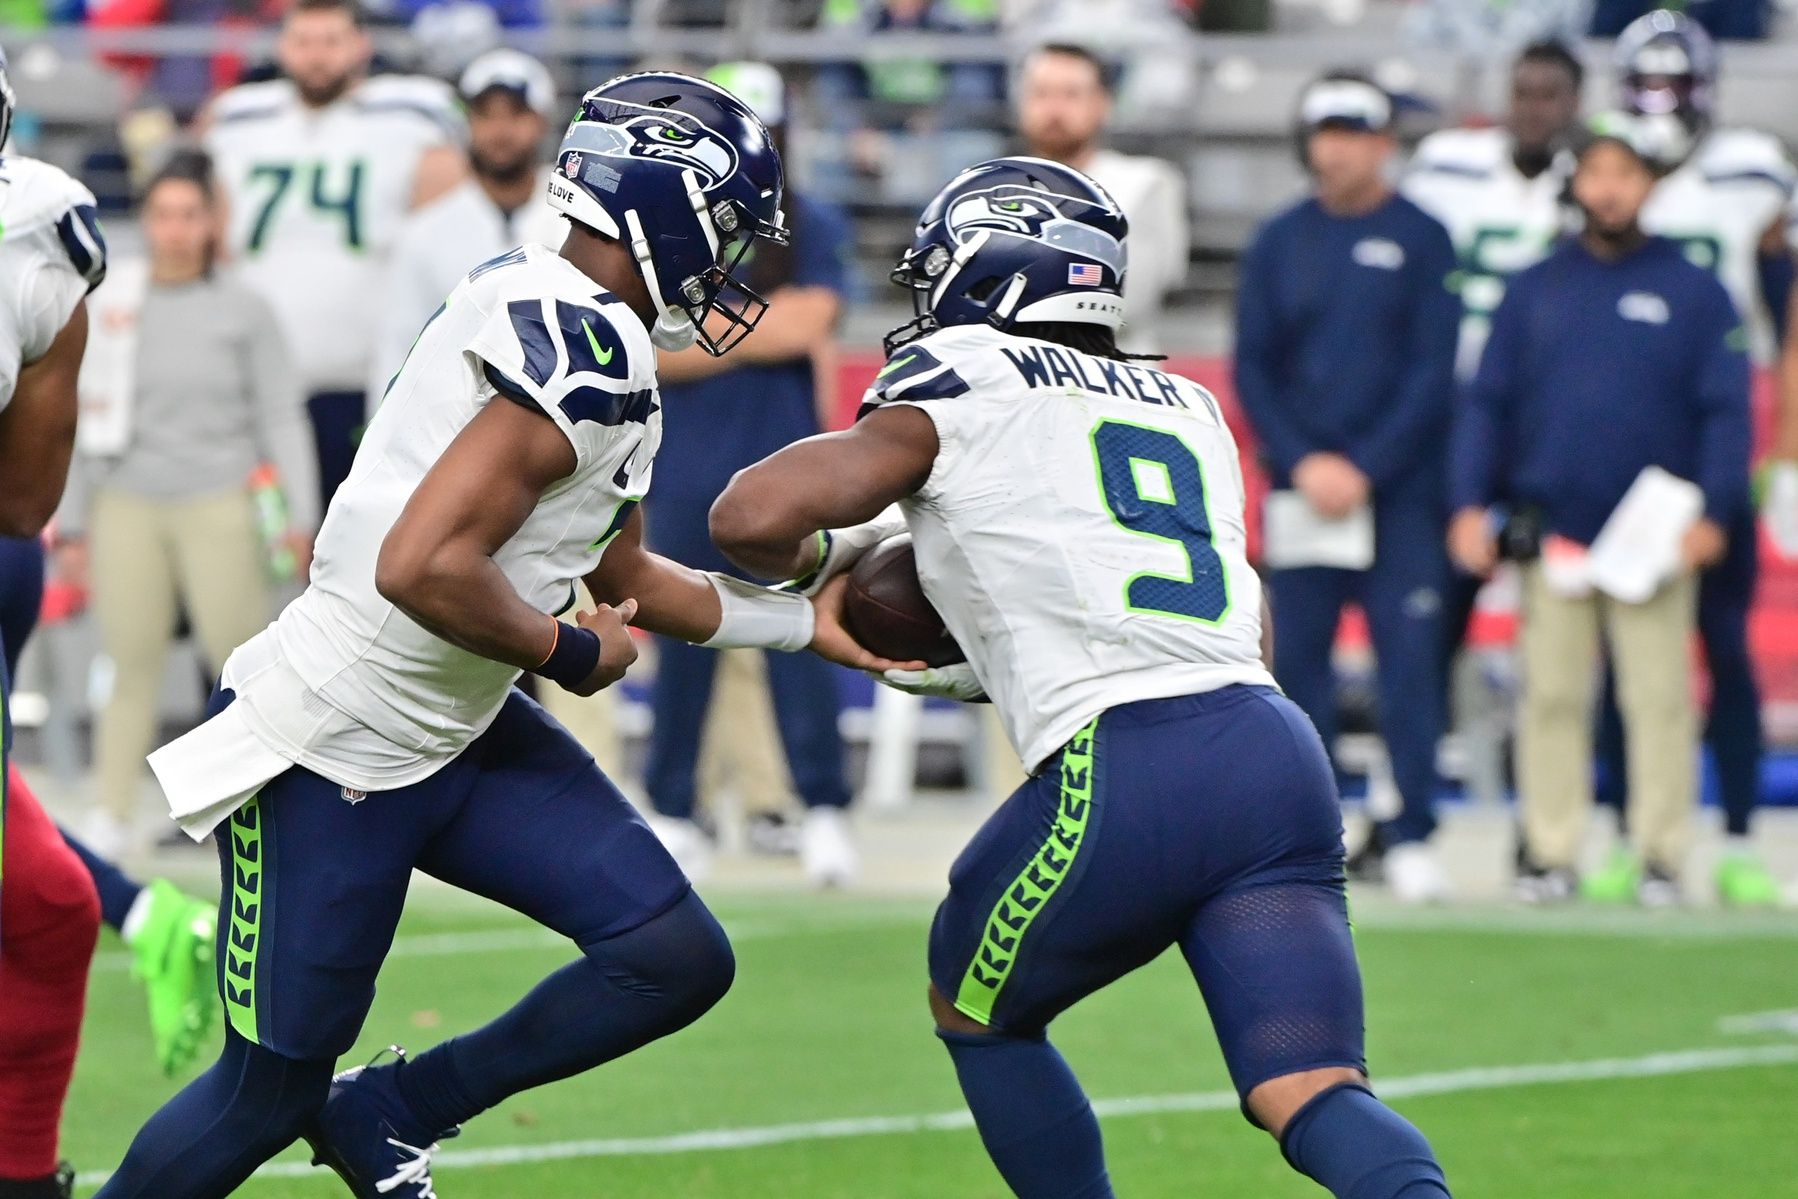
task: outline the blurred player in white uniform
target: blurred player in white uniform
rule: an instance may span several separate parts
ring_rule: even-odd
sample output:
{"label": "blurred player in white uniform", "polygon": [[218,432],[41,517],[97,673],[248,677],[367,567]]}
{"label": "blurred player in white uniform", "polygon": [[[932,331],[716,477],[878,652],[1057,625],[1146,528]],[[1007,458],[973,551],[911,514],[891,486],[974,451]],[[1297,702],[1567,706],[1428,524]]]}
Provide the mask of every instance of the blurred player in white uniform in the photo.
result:
{"label": "blurred player in white uniform", "polygon": [[389,253],[406,213],[442,195],[464,177],[463,126],[452,89],[435,80],[401,76],[365,77],[371,52],[354,0],[297,0],[286,14],[276,53],[285,78],[239,86],[220,95],[207,112],[205,140],[227,208],[226,250],[245,282],[261,294],[276,312],[304,381],[319,454],[322,511],[347,473],[362,423]]}
{"label": "blurred player in white uniform", "polygon": [[1584,69],[1578,58],[1562,43],[1551,41],[1526,46],[1513,64],[1509,107],[1502,127],[1446,129],[1429,135],[1419,145],[1402,181],[1401,192],[1447,227],[1458,254],[1463,317],[1457,360],[1458,377],[1471,378],[1508,277],[1540,260],[1563,230],[1563,202],[1568,165],[1563,156],[1578,120]]}
{"label": "blurred player in white uniform", "polygon": [[559,217],[540,200],[546,168],[542,166],[543,140],[556,113],[554,81],[542,63],[514,49],[496,49],[478,57],[462,72],[457,89],[467,114],[470,176],[444,195],[407,216],[396,235],[385,272],[385,290],[378,313],[379,329],[372,358],[368,407],[372,413],[422,325],[472,266],[524,243],[556,244],[560,240]]}
{"label": "blurred player in white uniform", "polygon": [[776,578],[815,568],[820,528],[872,521],[896,501],[913,536],[919,581],[969,662],[885,677],[899,686],[966,699],[989,695],[1032,776],[994,813],[956,862],[930,938],[930,1008],[990,1157],[1020,1199],[1109,1199],[1113,1194],[1094,1113],[1074,1073],[1045,1034],[1060,1012],[1178,944],[1200,988],[1246,1115],[1279,1138],[1288,1162],[1342,1199],[1448,1199],[1446,1180],[1424,1136],[1366,1089],[1361,986],[1346,916],[1342,830],[1331,768],[1314,727],[1274,686],[1261,657],[1261,587],[1246,557],[1243,486],[1236,447],[1214,398],[1201,387],[1120,353],[1126,222],[1115,200],[1090,179],[1057,163],[1023,156],[982,163],[957,176],[926,209],[893,278],[912,292],[918,319],[888,336],[888,360],[852,430],[803,440],[739,474],[711,512],[714,538],[747,571]]}
{"label": "blurred player in white uniform", "polygon": [[[8,761],[11,738],[5,646],[0,644],[0,1063],[0,1196],[4,1199],[60,1199],[69,1195],[73,1176],[58,1165],[58,1126],[76,1055],[89,964],[100,921],[99,899],[86,871]],[[18,156],[0,157],[0,535],[27,538],[40,534],[61,497],[73,448],[77,406],[75,384],[87,337],[85,296],[105,275],[106,255],[89,189],[47,164]],[[0,50],[0,151],[5,147],[14,105],[4,52]]]}
{"label": "blurred player in white uniform", "polygon": [[[1775,360],[1777,338],[1762,277],[1777,278],[1781,293],[1791,285],[1785,219],[1798,175],[1778,140],[1755,130],[1714,126],[1713,113],[1719,71],[1717,49],[1704,29],[1682,14],[1655,10],[1632,23],[1616,41],[1621,106],[1647,121],[1665,159],[1679,164],[1657,184],[1640,218],[1645,231],[1681,241],[1690,260],[1716,272],[1745,322],[1752,361],[1764,366]],[[1722,901],[1741,906],[1764,906],[1777,900],[1778,888],[1749,843],[1750,815],[1759,798],[1763,739],[1759,694],[1746,632],[1758,574],[1757,530],[1752,506],[1744,505],[1742,518],[1729,531],[1727,557],[1700,579],[1699,628],[1713,685],[1705,741],[1715,760],[1726,824],[1726,842],[1715,880]],[[1621,723],[1608,703],[1600,729],[1601,801],[1620,806],[1625,790]],[[1619,899],[1634,895],[1638,865],[1620,854],[1581,884],[1590,898]],[[1771,507],[1798,505],[1797,466],[1772,472]]]}

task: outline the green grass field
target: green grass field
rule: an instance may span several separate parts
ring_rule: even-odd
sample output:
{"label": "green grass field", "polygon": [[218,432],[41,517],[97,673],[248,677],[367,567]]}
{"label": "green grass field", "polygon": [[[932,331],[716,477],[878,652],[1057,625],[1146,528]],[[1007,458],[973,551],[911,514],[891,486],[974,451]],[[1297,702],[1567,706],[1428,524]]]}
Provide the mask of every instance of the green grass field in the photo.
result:
{"label": "green grass field", "polygon": [[[1798,1041],[1789,1032],[1733,1033],[1718,1028],[1724,1017],[1798,1007],[1798,927],[1790,917],[1735,918],[1713,913],[1535,913],[1492,908],[1414,914],[1361,905],[1358,938],[1367,975],[1371,1062],[1437,1147],[1460,1199],[1690,1199],[1798,1194]],[[739,983],[721,1007],[689,1031],[590,1075],[523,1096],[476,1121],[445,1153],[436,1179],[445,1199],[536,1196],[767,1199],[1000,1197],[1005,1193],[964,1119],[947,1058],[931,1035],[923,1001],[923,951],[929,904],[916,900],[731,894],[712,898],[739,948]],[[1054,1035],[1102,1108],[1113,1175],[1122,1196],[1298,1197],[1323,1193],[1285,1168],[1271,1142],[1236,1116],[1201,1003],[1177,956],[1165,958],[1064,1017]],[[439,891],[418,891],[358,1056],[395,1041],[420,1047],[492,1015],[570,953],[508,913]],[[86,1193],[172,1086],[153,1070],[139,993],[113,943],[98,961],[80,1067],[67,1122],[65,1154],[86,1172]],[[290,1153],[240,1193],[265,1199],[342,1194],[340,1183]]]}

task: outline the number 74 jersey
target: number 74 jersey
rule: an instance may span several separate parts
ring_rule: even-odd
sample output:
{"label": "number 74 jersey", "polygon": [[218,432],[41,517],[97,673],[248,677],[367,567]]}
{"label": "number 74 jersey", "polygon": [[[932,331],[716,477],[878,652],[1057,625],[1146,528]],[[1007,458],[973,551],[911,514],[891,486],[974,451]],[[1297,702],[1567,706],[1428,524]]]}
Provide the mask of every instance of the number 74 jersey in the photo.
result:
{"label": "number 74 jersey", "polygon": [[864,405],[913,404],[932,418],[939,436],[938,458],[923,488],[903,503],[923,587],[988,691],[1019,755],[1033,769],[1095,715],[1122,703],[1209,691],[1236,683],[1273,684],[1260,656],[1261,588],[1246,556],[1245,495],[1236,446],[1213,396],[1190,380],[1136,363],[1122,363],[978,325],[941,330],[894,351]]}
{"label": "number 74 jersey", "polygon": [[241,278],[268,301],[281,325],[307,391],[363,390],[367,384],[388,251],[410,206],[418,165],[427,149],[460,141],[462,121],[449,88],[433,79],[377,75],[321,108],[307,107],[288,80],[241,85],[222,94],[213,104],[206,144],[227,203],[226,246]]}

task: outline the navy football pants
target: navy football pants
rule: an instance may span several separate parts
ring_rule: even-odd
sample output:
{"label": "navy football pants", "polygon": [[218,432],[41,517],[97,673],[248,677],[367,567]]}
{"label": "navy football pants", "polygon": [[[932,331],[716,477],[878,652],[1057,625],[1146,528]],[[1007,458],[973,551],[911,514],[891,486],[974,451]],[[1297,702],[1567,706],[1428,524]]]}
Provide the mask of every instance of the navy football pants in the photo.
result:
{"label": "navy football pants", "polygon": [[964,1014],[1004,1034],[1033,1037],[1069,1006],[1178,944],[1199,984],[1234,1084],[1242,1095],[1271,1078],[1330,1065],[1364,1069],[1362,989],[1346,912],[1341,816],[1330,768],[1314,729],[1294,704],[1270,688],[1234,686],[1211,693],[1123,705],[1098,716],[998,809],[956,861],[929,941],[931,981]]}
{"label": "navy football pants", "polygon": [[527,697],[515,690],[489,730],[437,773],[413,785],[364,797],[297,766],[277,778],[218,831],[223,887],[217,959],[229,1023],[244,1039],[293,1059],[332,1059],[352,1047],[374,998],[376,977],[391,945],[414,868],[515,909],[584,947],[638,927],[675,906],[690,890],[687,880],[634,810],[573,738]]}
{"label": "navy football pants", "polygon": [[1274,673],[1282,688],[1310,717],[1327,747],[1335,747],[1338,730],[1338,699],[1332,652],[1341,612],[1348,602],[1357,602],[1366,615],[1375,654],[1379,723],[1403,805],[1400,815],[1380,827],[1387,845],[1427,838],[1435,828],[1433,802],[1437,787],[1436,751],[1445,726],[1444,609],[1450,575],[1440,512],[1433,503],[1382,503],[1375,498],[1376,559],[1368,571],[1310,567],[1269,572],[1268,583],[1275,633]]}

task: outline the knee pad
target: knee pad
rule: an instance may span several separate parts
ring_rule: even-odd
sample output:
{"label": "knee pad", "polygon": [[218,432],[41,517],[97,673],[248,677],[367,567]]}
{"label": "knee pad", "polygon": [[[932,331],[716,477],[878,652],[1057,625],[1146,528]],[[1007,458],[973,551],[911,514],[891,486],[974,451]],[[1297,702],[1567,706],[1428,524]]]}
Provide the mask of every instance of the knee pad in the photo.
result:
{"label": "knee pad", "polygon": [[335,1062],[330,1059],[295,1059],[247,1041],[230,1031],[219,1061],[213,1068],[217,1081],[227,1088],[221,1122],[238,1127],[244,1136],[265,1136],[270,1129],[286,1130],[290,1141],[322,1107],[328,1095]]}
{"label": "knee pad", "polygon": [[695,893],[690,892],[672,908],[636,929],[581,947],[587,959],[614,988],[664,1002],[688,1021],[698,1018],[723,998],[734,981],[736,967],[733,949],[723,929]]}

